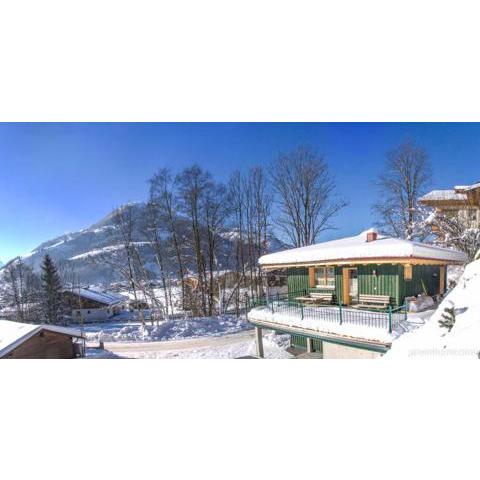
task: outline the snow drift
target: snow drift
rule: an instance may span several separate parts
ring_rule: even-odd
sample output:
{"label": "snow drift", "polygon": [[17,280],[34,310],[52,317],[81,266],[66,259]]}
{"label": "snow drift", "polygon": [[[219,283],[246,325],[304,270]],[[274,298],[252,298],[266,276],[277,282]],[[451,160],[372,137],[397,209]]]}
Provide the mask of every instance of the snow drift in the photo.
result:
{"label": "snow drift", "polygon": [[164,321],[157,325],[133,323],[132,324],[118,323],[89,325],[85,329],[86,337],[87,341],[92,342],[102,341],[107,342],[138,342],[161,341],[176,340],[199,337],[224,335],[238,332],[242,330],[253,328],[247,322],[244,317],[228,316],[223,316],[219,317],[214,317],[196,318]]}
{"label": "snow drift", "polygon": [[[388,358],[463,358],[478,359],[480,352],[480,260],[476,260],[466,266],[465,270],[457,285],[440,304],[437,310],[423,326],[413,331],[406,333],[393,343],[391,350],[384,356]],[[446,317],[454,320],[450,331],[438,322]],[[445,309],[452,309],[453,316]]]}

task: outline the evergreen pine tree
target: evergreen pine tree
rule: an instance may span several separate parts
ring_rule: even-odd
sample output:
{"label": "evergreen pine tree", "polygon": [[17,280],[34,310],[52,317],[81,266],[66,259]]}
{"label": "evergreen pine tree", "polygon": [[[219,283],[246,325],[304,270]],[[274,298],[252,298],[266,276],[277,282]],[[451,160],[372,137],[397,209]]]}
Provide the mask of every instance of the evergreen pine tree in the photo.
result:
{"label": "evergreen pine tree", "polygon": [[438,320],[441,327],[448,329],[448,332],[450,332],[454,325],[456,320],[456,317],[454,305],[450,306],[452,307],[447,307],[445,308],[443,313],[442,314],[442,319]]}
{"label": "evergreen pine tree", "polygon": [[62,284],[56,267],[53,261],[47,253],[44,258],[42,266],[42,297],[43,311],[46,323],[55,324],[60,323],[61,319],[62,295]]}

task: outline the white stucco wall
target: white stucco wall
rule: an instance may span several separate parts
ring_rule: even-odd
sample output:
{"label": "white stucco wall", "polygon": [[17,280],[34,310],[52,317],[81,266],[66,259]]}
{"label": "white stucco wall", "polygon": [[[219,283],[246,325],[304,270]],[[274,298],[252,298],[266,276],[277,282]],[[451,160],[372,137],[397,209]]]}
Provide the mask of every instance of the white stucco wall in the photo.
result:
{"label": "white stucco wall", "polygon": [[379,358],[382,354],[380,353],[358,348],[341,345],[336,344],[323,341],[323,359],[372,359]]}
{"label": "white stucco wall", "polygon": [[112,316],[108,308],[103,309],[76,309],[72,310],[72,316],[73,320],[78,320],[78,321],[82,320],[84,322],[90,322],[97,321],[106,320]]}

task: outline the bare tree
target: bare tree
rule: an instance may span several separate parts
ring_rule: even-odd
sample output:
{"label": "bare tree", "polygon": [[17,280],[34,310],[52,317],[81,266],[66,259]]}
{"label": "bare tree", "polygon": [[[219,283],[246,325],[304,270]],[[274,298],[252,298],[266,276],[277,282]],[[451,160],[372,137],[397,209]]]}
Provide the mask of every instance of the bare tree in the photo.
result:
{"label": "bare tree", "polygon": [[480,229],[467,225],[466,222],[457,216],[451,215],[447,215],[441,212],[435,212],[427,217],[425,222],[435,233],[436,237],[434,243],[443,247],[452,247],[466,254],[467,258],[467,262],[473,261],[477,253],[480,249]]}
{"label": "bare tree", "polygon": [[432,173],[427,153],[423,148],[409,141],[388,152],[383,172],[378,177],[376,182],[379,192],[378,202],[372,207],[379,220],[377,225],[387,233],[400,238],[413,239],[422,239],[422,232],[416,228],[420,218],[418,200],[424,193],[431,180]]}
{"label": "bare tree", "polygon": [[179,216],[176,203],[175,188],[176,186],[169,169],[163,168],[158,171],[150,180],[150,202],[156,210],[155,213],[162,218],[169,234],[169,242],[171,243],[175,256],[181,288],[182,304],[185,310],[185,281],[186,269],[182,245],[182,241],[179,229]]}
{"label": "bare tree", "polygon": [[215,307],[214,296],[218,295],[218,302],[220,303],[222,294],[219,287],[220,275],[218,260],[218,250],[220,238],[224,231],[225,220],[227,216],[226,195],[226,190],[223,184],[219,184],[209,183],[202,199],[202,223],[205,229],[208,272],[208,314],[212,315]]}
{"label": "bare tree", "polygon": [[21,258],[16,258],[8,263],[4,268],[4,276],[6,287],[6,301],[9,306],[13,308],[13,319],[22,322],[38,322],[41,316],[40,303],[40,280],[30,267],[24,264]]}
{"label": "bare tree", "polygon": [[207,309],[206,288],[207,283],[206,274],[206,262],[204,250],[204,244],[202,241],[202,214],[201,209],[203,205],[203,199],[207,190],[211,188],[212,184],[211,174],[202,170],[199,166],[195,165],[185,169],[177,176],[176,181],[178,186],[177,195],[177,200],[182,213],[188,218],[190,225],[190,234],[186,240],[191,245],[194,255],[198,280],[198,292],[200,296],[201,308],[203,315],[207,315]]}
{"label": "bare tree", "polygon": [[[113,216],[113,224],[115,228],[109,230],[112,239],[115,243],[111,247],[100,253],[92,258],[92,262],[102,265],[107,265],[121,277],[126,282],[129,291],[133,296],[133,301],[135,305],[139,305],[147,298],[141,298],[141,294],[144,293],[148,279],[139,250],[143,246],[147,246],[148,242],[141,242],[135,239],[136,229],[136,220],[134,214],[134,205],[128,204],[117,209]],[[140,320],[143,326],[145,322],[144,311],[140,308]]]}
{"label": "bare tree", "polygon": [[294,246],[299,247],[314,244],[322,231],[333,229],[332,219],[347,203],[343,200],[336,197],[334,180],[324,159],[316,151],[309,147],[299,147],[292,152],[280,155],[271,166],[271,178],[279,213],[276,220],[277,224]]}
{"label": "bare tree", "polygon": [[172,290],[172,286],[171,277],[167,269],[169,245],[168,238],[165,238],[164,224],[163,222],[164,218],[161,214],[159,206],[155,201],[150,201],[146,207],[146,216],[144,228],[144,232],[151,245],[156,263],[159,271],[164,297],[165,312],[168,317],[169,312],[173,313]]}
{"label": "bare tree", "polygon": [[259,295],[262,288],[258,267],[258,258],[269,250],[269,233],[271,218],[272,195],[267,177],[261,166],[255,166],[245,174],[237,171],[232,174],[228,185],[228,208],[230,215],[230,238],[232,245],[232,252],[230,256],[234,262],[233,267],[236,281],[225,301],[227,306],[233,299],[238,313],[243,300],[241,289],[249,289],[251,295]]}
{"label": "bare tree", "polygon": [[74,287],[80,285],[80,279],[77,270],[75,262],[68,259],[58,261],[56,265],[58,273],[60,276],[64,288],[70,290],[68,291],[73,291]]}
{"label": "bare tree", "polygon": [[236,273],[237,282],[230,295],[226,303],[229,303],[234,296],[237,313],[239,315],[240,291],[240,287],[245,285],[246,273],[248,261],[246,257],[246,251],[244,238],[245,230],[245,214],[244,210],[245,200],[244,184],[243,177],[240,171],[235,171],[231,176],[228,185],[228,207],[230,211],[231,227],[231,233],[230,237],[232,246],[232,260],[234,260],[233,268]]}

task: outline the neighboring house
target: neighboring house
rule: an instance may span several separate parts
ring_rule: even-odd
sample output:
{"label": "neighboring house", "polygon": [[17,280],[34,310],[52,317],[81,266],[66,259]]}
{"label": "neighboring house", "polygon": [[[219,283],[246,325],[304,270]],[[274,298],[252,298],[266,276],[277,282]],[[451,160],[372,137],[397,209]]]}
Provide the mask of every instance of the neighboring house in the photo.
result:
{"label": "neighboring house", "polygon": [[[282,324],[276,330],[292,334],[292,345],[299,347],[308,346],[308,339],[314,338],[321,341],[328,337],[329,341],[381,352],[388,348],[391,341],[392,323],[398,320],[397,316],[406,314],[403,306],[406,299],[423,293],[432,296],[446,292],[446,265],[466,262],[465,254],[452,250],[380,235],[373,228],[356,236],[266,255],[258,260],[263,271],[285,269],[289,294],[283,303],[274,296],[266,299],[271,311],[262,307],[250,309],[248,320],[259,328],[271,328],[277,321]],[[326,326],[332,335],[322,335]],[[350,321],[355,328],[349,330],[347,325]],[[311,328],[311,336],[305,334]],[[345,341],[345,336],[350,337],[350,341]]]}
{"label": "neighboring house", "polygon": [[149,309],[149,305],[147,301],[140,299],[138,300],[130,300],[128,304],[130,311],[139,310],[145,310]]}
{"label": "neighboring house", "polygon": [[74,358],[84,356],[84,340],[82,335],[79,331],[72,329],[48,325],[36,325],[5,320],[0,320],[0,358],[27,359],[35,359],[39,358],[50,359],[61,359]]}
{"label": "neighboring house", "polygon": [[420,204],[433,208],[437,211],[447,216],[454,216],[459,218],[466,227],[471,228],[480,228],[480,182],[467,186],[455,186],[454,189],[446,190],[434,190],[419,199]]}
{"label": "neighboring house", "polygon": [[72,319],[75,321],[81,321],[86,322],[107,320],[125,310],[128,302],[127,298],[120,294],[109,292],[103,292],[82,288],[73,288],[63,292],[64,299],[72,310]]}

